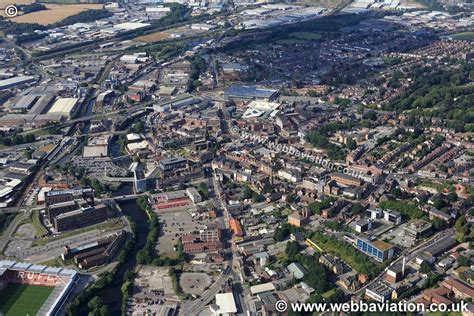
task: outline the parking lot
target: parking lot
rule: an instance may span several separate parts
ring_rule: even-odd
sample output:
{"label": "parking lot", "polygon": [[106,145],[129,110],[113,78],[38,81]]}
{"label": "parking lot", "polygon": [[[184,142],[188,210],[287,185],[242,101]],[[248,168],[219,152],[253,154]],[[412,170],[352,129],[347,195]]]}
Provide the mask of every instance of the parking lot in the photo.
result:
{"label": "parking lot", "polygon": [[402,224],[402,225],[388,231],[387,233],[383,234],[383,238],[385,238],[390,241],[390,243],[406,248],[412,247],[414,243],[414,240],[405,236],[404,233],[404,228],[406,224]]}
{"label": "parking lot", "polygon": [[174,251],[173,247],[181,236],[183,236],[192,232],[196,232],[213,223],[213,221],[209,219],[194,220],[189,210],[181,210],[173,212],[159,213],[159,219],[163,226],[162,231],[163,231],[163,235],[159,237],[156,248],[159,254],[161,255],[170,253]]}
{"label": "parking lot", "polygon": [[186,272],[188,273],[182,273],[180,279],[180,285],[182,289],[185,293],[196,295],[201,295],[207,287],[211,285],[211,280],[212,282],[211,276],[205,273],[192,273]]}
{"label": "parking lot", "polygon": [[141,267],[137,274],[135,281],[137,292],[134,296],[142,298],[146,297],[154,299],[160,299],[162,300],[166,298],[175,297],[175,294],[173,289],[172,280],[168,273],[169,268],[165,267],[141,266]]}

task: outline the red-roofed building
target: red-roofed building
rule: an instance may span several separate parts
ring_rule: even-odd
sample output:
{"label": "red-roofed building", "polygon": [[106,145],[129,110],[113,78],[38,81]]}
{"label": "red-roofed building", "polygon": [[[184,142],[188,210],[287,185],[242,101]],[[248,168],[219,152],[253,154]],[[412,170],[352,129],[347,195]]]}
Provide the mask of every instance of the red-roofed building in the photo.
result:
{"label": "red-roofed building", "polygon": [[230,227],[234,235],[235,236],[239,237],[243,237],[243,231],[240,223],[237,219],[233,218],[232,217],[229,221]]}
{"label": "red-roofed building", "polygon": [[185,253],[193,253],[204,252],[217,251],[223,248],[221,240],[221,232],[220,228],[216,226],[216,227],[206,229],[199,232],[199,234],[192,234],[186,235],[181,238],[183,244],[183,248]]}

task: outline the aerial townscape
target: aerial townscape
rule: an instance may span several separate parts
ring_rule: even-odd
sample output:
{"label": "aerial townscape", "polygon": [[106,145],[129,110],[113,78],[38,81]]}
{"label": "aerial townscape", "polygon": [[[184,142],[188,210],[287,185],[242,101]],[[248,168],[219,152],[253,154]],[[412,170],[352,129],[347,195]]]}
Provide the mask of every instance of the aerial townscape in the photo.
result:
{"label": "aerial townscape", "polygon": [[[413,315],[474,315],[474,15],[473,0],[111,0],[0,0],[0,315],[136,316]],[[364,304],[381,309],[354,309]],[[338,306],[353,306],[347,310],[337,310]]]}

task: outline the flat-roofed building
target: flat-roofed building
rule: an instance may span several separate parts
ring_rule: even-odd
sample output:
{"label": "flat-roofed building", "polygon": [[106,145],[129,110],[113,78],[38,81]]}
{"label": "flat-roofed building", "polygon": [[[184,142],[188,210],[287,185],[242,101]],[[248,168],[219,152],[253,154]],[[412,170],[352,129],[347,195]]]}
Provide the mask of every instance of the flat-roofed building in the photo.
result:
{"label": "flat-roofed building", "polygon": [[235,218],[231,218],[229,221],[229,223],[232,233],[237,237],[243,237],[243,230],[239,220]]}
{"label": "flat-roofed building", "polygon": [[35,78],[31,76],[20,76],[16,77],[2,80],[0,80],[0,90],[7,89],[14,87],[20,86],[35,81]]}
{"label": "flat-roofed building", "polygon": [[440,240],[432,245],[427,249],[426,250],[427,253],[432,256],[435,257],[444,253],[458,244],[455,238],[456,237],[448,237]]}
{"label": "flat-roofed building", "polygon": [[115,94],[113,90],[108,90],[99,94],[96,100],[96,104],[98,107],[102,107],[108,103],[113,98]]}
{"label": "flat-roofed building", "polygon": [[191,187],[186,189],[186,192],[190,200],[196,203],[202,202],[202,198],[198,191],[193,187]]}
{"label": "flat-roofed building", "polygon": [[23,112],[29,110],[33,105],[37,99],[37,96],[31,95],[27,95],[22,97],[11,107],[12,112],[13,111],[18,112]]}
{"label": "flat-roofed building", "polygon": [[232,292],[228,292],[230,293],[219,293],[215,295],[215,304],[210,305],[210,309],[213,314],[213,315],[218,316],[222,315],[229,316],[233,315],[237,313],[237,308],[235,302],[234,296]]}
{"label": "flat-roofed building", "polygon": [[335,180],[338,185],[351,186],[358,186],[362,185],[363,181],[361,179],[342,173],[332,173],[330,176],[331,180]]}
{"label": "flat-roofed building", "polygon": [[92,188],[86,188],[82,189],[74,189],[58,190],[54,190],[45,193],[45,202],[46,206],[62,202],[72,201],[76,199],[80,199],[91,200],[92,204],[94,201],[94,192]]}
{"label": "flat-roofed building", "polygon": [[78,209],[60,214],[53,218],[53,227],[58,231],[62,231],[81,228],[105,221],[109,216],[108,207],[103,204],[99,205],[85,208]]}
{"label": "flat-roofed building", "polygon": [[92,158],[103,157],[107,157],[108,153],[108,146],[106,145],[87,145],[89,146],[84,146],[83,153],[83,158]]}
{"label": "flat-roofed building", "polygon": [[422,238],[429,234],[431,231],[432,224],[428,222],[421,219],[418,219],[407,224],[404,228],[404,234],[405,236],[413,239],[417,239]]}
{"label": "flat-roofed building", "polygon": [[384,219],[387,221],[392,223],[396,225],[400,224],[402,221],[402,217],[401,213],[393,210],[387,209],[388,210],[384,210]]}
{"label": "flat-roofed building", "polygon": [[265,99],[270,101],[275,99],[278,96],[279,92],[278,90],[254,86],[232,86],[225,90],[224,94],[226,98],[235,99]]}
{"label": "flat-roofed building", "polygon": [[404,278],[405,274],[404,265],[401,263],[397,264],[395,264],[387,268],[387,272],[385,278],[386,281],[390,283],[395,283],[400,281]]}
{"label": "flat-roofed building", "polygon": [[383,303],[391,298],[393,290],[390,286],[384,283],[380,282],[376,282],[367,288],[365,292],[365,296],[370,299],[374,300],[377,302]]}
{"label": "flat-roofed building", "polygon": [[381,240],[370,241],[360,237],[358,237],[356,241],[356,246],[359,250],[368,255],[372,257],[377,261],[382,262],[386,260],[391,258],[394,254],[394,247],[390,244]]}
{"label": "flat-roofed building", "polygon": [[186,168],[188,164],[188,160],[184,158],[178,157],[174,157],[172,158],[164,159],[159,162],[159,167],[164,171],[172,171],[174,170]]}
{"label": "flat-roofed building", "polygon": [[30,173],[35,165],[31,163],[21,162],[17,162],[9,167],[9,171],[13,172],[17,172],[21,173],[26,174]]}
{"label": "flat-roofed building", "polygon": [[173,97],[169,100],[163,101],[158,103],[153,106],[154,110],[158,112],[164,112],[177,109],[182,107],[184,106],[191,105],[200,101],[192,95],[188,94],[181,94],[174,97]]}
{"label": "flat-roofed building", "polygon": [[359,233],[365,232],[371,229],[372,227],[372,220],[362,219],[356,222],[356,231]]}
{"label": "flat-roofed building", "polygon": [[252,295],[256,295],[267,292],[272,292],[276,290],[276,289],[275,285],[271,282],[267,282],[269,283],[265,283],[256,285],[250,287],[250,291]]}
{"label": "flat-roofed building", "polygon": [[292,212],[288,217],[288,223],[293,226],[298,227],[300,227],[308,223],[308,218],[305,213],[302,214],[298,212]]}
{"label": "flat-roofed building", "polygon": [[74,111],[76,106],[78,102],[78,98],[60,98],[53,104],[51,108],[48,112],[48,114],[58,114],[66,116],[68,116]]}

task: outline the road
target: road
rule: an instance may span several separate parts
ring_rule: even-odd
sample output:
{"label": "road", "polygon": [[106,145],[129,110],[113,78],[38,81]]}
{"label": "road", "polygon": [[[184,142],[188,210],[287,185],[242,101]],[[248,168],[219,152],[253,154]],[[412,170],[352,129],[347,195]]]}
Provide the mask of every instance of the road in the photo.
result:
{"label": "road", "polygon": [[17,145],[9,146],[0,150],[0,152],[8,152],[15,151],[32,147],[38,148],[49,144],[54,143],[54,138],[55,139],[58,139],[62,137],[57,135],[52,135],[53,139],[52,141],[51,139],[38,141],[30,143],[26,143]]}
{"label": "road", "polygon": [[229,278],[231,274],[232,270],[229,266],[227,266],[217,280],[213,284],[210,288],[201,295],[200,299],[193,301],[190,306],[180,312],[180,315],[198,315],[206,306],[208,304],[214,299],[216,294],[220,291],[222,286]]}
{"label": "road", "polygon": [[28,217],[26,213],[16,216],[14,219],[0,237],[0,254],[2,254],[7,245],[10,240],[10,239],[17,229],[22,221]]}
{"label": "road", "polygon": [[[185,305],[179,315],[196,315],[203,311],[210,302],[214,299],[216,294],[220,291],[223,284],[230,278],[232,279],[232,287],[237,306],[239,310],[239,314],[247,314],[248,308],[244,292],[242,269],[238,260],[239,254],[235,245],[231,244],[229,248],[227,244],[226,253],[231,256],[231,261],[226,263],[226,267],[221,275],[212,285],[208,290],[201,295],[200,299],[194,301],[188,305]],[[210,198],[215,206],[223,210],[224,214],[224,217],[220,217],[220,224],[223,229],[229,229],[229,224],[228,220],[230,215],[228,213],[225,201],[223,201],[219,181],[213,172],[212,177],[207,179],[207,183],[209,186],[213,186],[215,197]]]}
{"label": "road", "polygon": [[[231,242],[232,266],[232,272],[234,276],[234,286],[241,289],[240,293],[234,292],[237,302],[240,302],[240,311],[244,314],[246,314],[248,310],[248,307],[245,302],[246,302],[245,294],[243,291],[243,284],[245,283],[244,279],[243,270],[238,259],[240,256],[239,252],[236,246]],[[214,192],[216,199],[219,203],[221,207],[220,208],[224,211],[225,225],[226,228],[230,228],[229,223],[230,215],[227,208],[226,201],[222,199],[224,195],[221,189],[220,184],[217,176],[213,170],[212,175],[212,180],[214,188]]]}
{"label": "road", "polygon": [[[420,254],[424,252],[427,248],[431,246],[440,240],[445,238],[450,237],[455,235],[454,229],[447,229],[440,232],[435,235],[430,239],[412,249],[404,251],[400,257],[392,262],[391,266],[402,262],[404,255],[406,258],[406,263],[413,259]],[[381,280],[386,271],[383,271],[374,279],[366,285],[359,289],[355,294],[362,294],[365,289],[375,283]]]}

